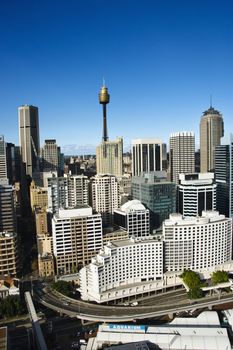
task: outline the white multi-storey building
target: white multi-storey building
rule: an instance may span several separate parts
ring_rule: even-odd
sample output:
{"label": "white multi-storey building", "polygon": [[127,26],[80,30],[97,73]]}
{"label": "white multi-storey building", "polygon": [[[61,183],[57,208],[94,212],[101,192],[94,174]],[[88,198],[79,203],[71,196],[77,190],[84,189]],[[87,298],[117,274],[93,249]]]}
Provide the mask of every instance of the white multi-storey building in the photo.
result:
{"label": "white multi-storey building", "polygon": [[195,173],[195,137],[193,132],[189,132],[183,131],[185,132],[178,132],[170,134],[170,152],[169,159],[170,167],[171,181],[178,184],[179,178],[180,173]]}
{"label": "white multi-storey building", "polygon": [[89,203],[89,181],[87,176],[81,175],[71,175],[73,176],[68,176],[68,205],[69,207],[73,207],[83,205],[88,205]]}
{"label": "white multi-storey building", "polygon": [[[128,240],[109,242],[92,261],[88,266],[83,268],[80,272],[81,284],[80,289],[83,299],[88,300],[94,300],[99,303],[121,297],[123,298],[135,294],[139,294],[156,288],[163,275],[163,243],[149,237],[142,240],[137,240],[132,238]],[[110,290],[116,290],[112,294]]]}
{"label": "white multi-storey building", "polygon": [[142,172],[158,171],[162,171],[162,140],[154,138],[152,139],[136,139],[132,140],[132,176],[140,176]]}
{"label": "white multi-storey building", "polygon": [[108,174],[102,175],[97,175],[91,179],[91,192],[92,206],[95,211],[101,214],[104,225],[111,225],[113,222],[114,210],[120,207],[119,185],[116,177]]}
{"label": "white multi-storey building", "polygon": [[133,200],[127,202],[122,206],[114,211],[114,223],[124,230],[128,232],[129,237],[142,237],[150,235],[150,217],[149,210],[145,208],[143,204],[138,200]]}
{"label": "white multi-storey building", "polygon": [[97,174],[104,174],[108,173],[117,176],[122,176],[123,172],[123,140],[122,138],[118,138],[114,141],[104,141],[99,145],[97,146],[96,151],[96,162]]}
{"label": "white multi-storey building", "polygon": [[60,207],[67,208],[68,206],[68,182],[67,177],[50,177],[52,178],[48,178],[48,210],[53,213],[57,213]]}
{"label": "white multi-storey building", "polygon": [[203,210],[216,210],[216,196],[217,186],[214,179],[214,173],[196,173],[192,174],[179,174],[178,197],[178,211],[185,216],[201,216]]}
{"label": "white multi-storey building", "polygon": [[231,259],[232,251],[232,220],[220,214],[216,211],[203,211],[202,217],[184,217],[180,214],[171,214],[169,219],[165,220],[163,224],[163,234],[165,249],[165,269],[168,271],[181,271],[185,269],[199,270],[204,269],[221,264]]}
{"label": "white multi-storey building", "polygon": [[102,247],[102,223],[101,214],[92,214],[92,207],[85,206],[78,209],[59,209],[58,213],[53,216],[52,223],[53,245],[54,254],[56,262],[57,272],[59,274],[63,274],[76,272],[78,268],[86,264],[90,263],[91,259]]}

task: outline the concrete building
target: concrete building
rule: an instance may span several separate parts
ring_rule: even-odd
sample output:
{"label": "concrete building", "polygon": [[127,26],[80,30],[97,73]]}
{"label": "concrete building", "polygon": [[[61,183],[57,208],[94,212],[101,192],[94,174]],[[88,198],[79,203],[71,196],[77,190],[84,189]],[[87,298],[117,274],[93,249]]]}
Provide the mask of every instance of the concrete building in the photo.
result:
{"label": "concrete building", "polygon": [[163,226],[163,236],[165,248],[165,267],[166,271],[182,271],[186,269],[196,270],[197,271],[221,264],[227,261],[231,260],[232,252],[232,220],[220,214],[216,211],[203,211],[202,217],[184,217],[180,214],[171,214],[169,219],[164,221]]}
{"label": "concrete building", "polygon": [[68,208],[68,181],[67,177],[52,177],[47,179],[48,181],[48,210],[53,214],[58,212],[60,207],[61,208]]}
{"label": "concrete building", "polygon": [[150,217],[149,210],[145,208],[139,200],[133,200],[128,202],[127,202],[118,209],[114,210],[114,223],[124,230],[128,232],[128,236],[137,238],[144,237],[150,235]]}
{"label": "concrete building", "polygon": [[13,232],[0,232],[0,275],[16,276],[18,272],[19,268],[18,247],[18,243],[17,234]]}
{"label": "concrete building", "polygon": [[30,188],[30,198],[31,208],[34,213],[35,207],[47,208],[48,204],[48,192],[46,188],[38,187],[36,186],[34,181],[32,181]]}
{"label": "concrete building", "polygon": [[221,145],[215,147],[215,172],[217,187],[217,209],[220,213],[232,218],[233,218],[233,136],[231,133],[228,138],[224,138]]}
{"label": "concrete building", "polygon": [[178,132],[170,134],[170,150],[169,157],[171,181],[178,184],[179,180],[179,174],[184,173],[195,173],[195,137],[193,132],[189,132],[183,131],[185,132]]}
{"label": "concrete building", "polygon": [[68,207],[73,208],[77,206],[88,205],[89,205],[89,180],[87,176],[81,175],[74,175],[72,176],[68,176],[68,183],[67,181],[68,187]]}
{"label": "concrete building", "polygon": [[179,174],[178,197],[178,212],[185,216],[202,216],[202,211],[211,210],[216,210],[216,194],[217,186],[214,179],[214,173],[196,173],[192,174]]}
{"label": "concrete building", "polygon": [[129,297],[130,295],[137,294],[148,291],[152,289],[156,289],[163,275],[163,243],[149,237],[142,239],[134,239],[111,242],[109,242],[99,254],[94,257],[89,265],[84,267],[80,272],[80,290],[82,299],[87,300],[93,300],[99,303],[117,299]]}
{"label": "concrete building", "polygon": [[132,195],[133,199],[140,200],[145,207],[150,210],[151,225],[151,229],[157,228],[161,227],[162,223],[165,219],[169,218],[169,214],[176,212],[176,184],[171,182],[167,180],[166,172],[151,172],[149,173],[142,173],[140,177],[136,176],[132,178]]}
{"label": "concrete building", "polygon": [[11,233],[16,232],[16,218],[14,204],[13,195],[13,191],[12,186],[8,184],[8,180],[6,179],[0,179],[0,232],[9,232]]}
{"label": "concrete building", "polygon": [[28,105],[23,105],[18,108],[19,128],[19,142],[20,150],[22,161],[25,165],[25,170],[26,174],[32,177],[32,174],[38,170],[38,159],[40,147],[39,136],[39,127],[38,112],[38,108],[34,106]]}
{"label": "concrete building", "polygon": [[96,212],[101,214],[104,226],[112,225],[114,220],[114,210],[120,207],[119,185],[116,176],[105,174],[107,175],[97,175],[91,178],[91,197],[92,207]]}
{"label": "concrete building", "polygon": [[99,145],[97,146],[96,151],[96,162],[97,174],[111,174],[117,176],[122,176],[123,172],[123,140],[122,138],[118,138],[114,141],[104,141]]}
{"label": "concrete building", "polygon": [[53,241],[52,236],[47,233],[43,233],[45,234],[41,234],[37,235],[37,239],[38,257],[38,264],[39,276],[43,277],[54,276],[55,274],[55,270],[53,252]]}
{"label": "concrete building", "polygon": [[201,118],[200,125],[200,169],[202,173],[206,173],[215,169],[214,160],[214,155],[215,147],[220,145],[221,138],[224,134],[224,125],[222,116],[219,111],[215,110],[212,106],[204,112]]}
{"label": "concrete building", "polygon": [[124,174],[123,176],[117,177],[117,179],[119,186],[120,204],[122,205],[129,200],[130,197],[131,199],[131,191],[132,183],[132,179],[130,174]]}
{"label": "concrete building", "polygon": [[48,233],[48,223],[47,212],[44,206],[43,208],[40,207],[36,207],[35,210],[35,215],[36,233],[38,235],[42,235]]}
{"label": "concrete building", "polygon": [[132,141],[132,176],[140,176],[142,172],[161,171],[162,169],[162,141],[159,139],[136,139]]}
{"label": "concrete building", "polygon": [[2,134],[0,137],[0,178],[2,179],[6,179],[7,177],[7,166],[6,149],[6,144],[4,140],[4,136]]}
{"label": "concrete building", "polygon": [[102,247],[102,220],[100,214],[93,214],[91,207],[86,206],[81,208],[71,209],[59,209],[58,213],[53,216],[52,222],[53,246],[56,263],[57,275],[76,272],[81,267],[89,263],[91,259]]}
{"label": "concrete building", "polygon": [[56,140],[54,139],[47,139],[49,140],[45,140],[45,142],[44,146],[41,150],[42,167],[43,171],[48,172],[52,171],[50,172],[56,171],[59,177],[60,175],[61,177],[61,154],[60,147],[56,144]]}

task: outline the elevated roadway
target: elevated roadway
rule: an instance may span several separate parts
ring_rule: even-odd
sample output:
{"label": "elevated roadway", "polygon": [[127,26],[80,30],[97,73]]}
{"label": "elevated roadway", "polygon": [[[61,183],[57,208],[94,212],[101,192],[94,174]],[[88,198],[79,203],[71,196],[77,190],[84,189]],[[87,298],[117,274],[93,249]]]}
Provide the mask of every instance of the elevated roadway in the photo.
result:
{"label": "elevated roadway", "polygon": [[134,321],[139,319],[143,319],[159,317],[164,315],[177,313],[197,309],[207,308],[212,308],[213,306],[233,302],[233,293],[214,296],[210,296],[193,301],[188,300],[183,291],[184,290],[165,293],[160,295],[151,297],[150,301],[146,300],[148,305],[130,306],[110,306],[91,303],[73,299],[65,296],[53,290],[49,289],[44,293],[42,293],[38,296],[39,302],[49,308],[72,317],[76,317],[82,320],[97,322],[121,322]]}

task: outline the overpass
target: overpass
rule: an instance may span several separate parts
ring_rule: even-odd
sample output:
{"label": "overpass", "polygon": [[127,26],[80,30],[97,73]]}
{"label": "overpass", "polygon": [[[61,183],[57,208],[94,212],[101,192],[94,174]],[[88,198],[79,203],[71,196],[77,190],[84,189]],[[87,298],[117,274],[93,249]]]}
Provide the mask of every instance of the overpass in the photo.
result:
{"label": "overpass", "polygon": [[38,297],[40,303],[41,303],[47,307],[61,313],[72,317],[76,317],[84,321],[103,322],[122,322],[133,321],[141,319],[153,318],[185,311],[190,311],[196,309],[211,308],[216,305],[220,305],[228,303],[233,303],[233,293],[214,296],[210,296],[193,301],[189,300],[186,298],[178,298],[177,291],[164,293],[163,298],[165,299],[161,301],[162,295],[153,298],[154,302],[152,305],[122,307],[120,306],[110,306],[81,301],[82,300],[76,300],[65,296],[53,290],[49,289],[46,293],[42,294]]}
{"label": "overpass", "polygon": [[30,291],[29,293],[28,291],[24,293],[26,303],[29,315],[31,320],[33,333],[34,334],[34,338],[36,342],[37,349],[40,350],[47,350],[47,346],[45,342],[43,334],[40,327],[39,320],[36,313],[33,302],[31,296]]}

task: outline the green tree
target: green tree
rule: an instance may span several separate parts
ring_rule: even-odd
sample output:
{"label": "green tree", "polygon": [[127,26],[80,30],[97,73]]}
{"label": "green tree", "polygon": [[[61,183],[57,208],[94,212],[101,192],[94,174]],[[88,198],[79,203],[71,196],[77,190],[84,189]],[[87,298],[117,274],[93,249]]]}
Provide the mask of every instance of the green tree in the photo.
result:
{"label": "green tree", "polygon": [[189,289],[197,288],[198,286],[200,289],[201,284],[202,284],[199,276],[198,273],[195,272],[191,270],[184,270],[181,276],[181,277],[186,285],[187,285]]}
{"label": "green tree", "polygon": [[229,280],[227,272],[222,270],[223,271],[220,270],[213,272],[211,276],[211,280],[213,285],[215,285],[221,283],[228,282]]}
{"label": "green tree", "polygon": [[9,296],[4,299],[0,299],[0,318],[10,317],[18,315],[23,314],[25,310],[18,296]]}
{"label": "green tree", "polygon": [[51,288],[52,288],[60,293],[65,295],[67,296],[71,296],[72,294],[72,288],[71,284],[65,281],[56,281],[58,282],[54,282],[51,284]]}
{"label": "green tree", "polygon": [[191,299],[197,299],[202,297],[203,296],[203,292],[202,291],[199,287],[195,287],[195,288],[190,289],[187,294],[189,295],[187,296]]}

